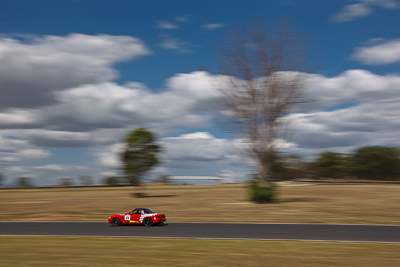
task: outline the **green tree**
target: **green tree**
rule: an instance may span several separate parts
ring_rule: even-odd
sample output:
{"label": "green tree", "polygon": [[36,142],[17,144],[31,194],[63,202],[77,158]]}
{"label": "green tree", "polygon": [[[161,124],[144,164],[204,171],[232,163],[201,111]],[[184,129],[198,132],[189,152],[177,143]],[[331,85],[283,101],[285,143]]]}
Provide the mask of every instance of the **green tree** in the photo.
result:
{"label": "green tree", "polygon": [[300,156],[296,155],[281,155],[275,154],[272,160],[272,174],[275,180],[291,180],[302,177],[304,173],[304,165],[305,165]]}
{"label": "green tree", "polygon": [[110,177],[106,177],[104,180],[105,184],[107,184],[109,186],[115,186],[119,184],[119,178],[115,176],[108,176]]}
{"label": "green tree", "polygon": [[359,149],[354,153],[352,161],[352,172],[357,178],[362,179],[387,180],[400,180],[400,162],[399,153],[398,149],[389,147],[377,146],[370,146],[368,147],[363,147]]}
{"label": "green tree", "polygon": [[0,172],[0,185],[2,185],[5,180],[5,176]]}
{"label": "green tree", "polygon": [[31,180],[31,178],[27,177],[19,177],[17,178],[16,179],[16,185],[22,187],[29,187],[33,186]]}
{"label": "green tree", "polygon": [[156,139],[154,134],[150,131],[144,128],[140,128],[133,131],[125,137],[125,146],[121,154],[121,159],[123,163],[122,169],[126,179],[131,185],[136,186],[141,185],[141,179],[144,173],[148,171],[153,167],[160,162],[158,155],[161,150],[161,146],[156,143]]}
{"label": "green tree", "polygon": [[335,179],[339,178],[343,178],[348,175],[349,171],[348,172],[349,166],[349,157],[345,155],[339,153],[331,152],[325,152],[319,155],[319,156],[311,165],[312,170],[318,178],[331,178]]}

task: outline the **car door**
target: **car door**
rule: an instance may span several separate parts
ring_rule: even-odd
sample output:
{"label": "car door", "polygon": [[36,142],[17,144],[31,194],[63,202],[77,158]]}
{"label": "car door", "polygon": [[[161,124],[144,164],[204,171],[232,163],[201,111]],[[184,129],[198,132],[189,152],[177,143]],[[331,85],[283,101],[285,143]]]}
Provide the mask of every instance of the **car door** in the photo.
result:
{"label": "car door", "polygon": [[141,215],[142,214],[132,214],[131,217],[131,221],[129,222],[136,224],[141,223],[139,222]]}
{"label": "car door", "polygon": [[[137,212],[136,210],[129,213],[129,223],[131,224],[135,224],[140,223],[139,221],[141,214],[139,213],[135,213]],[[128,218],[127,215],[126,217]]]}

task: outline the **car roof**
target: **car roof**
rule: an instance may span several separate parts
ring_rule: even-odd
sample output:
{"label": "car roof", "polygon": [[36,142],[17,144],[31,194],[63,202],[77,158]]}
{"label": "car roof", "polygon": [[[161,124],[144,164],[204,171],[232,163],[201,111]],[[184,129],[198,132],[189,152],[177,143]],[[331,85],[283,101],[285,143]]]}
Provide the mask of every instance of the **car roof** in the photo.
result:
{"label": "car roof", "polygon": [[133,210],[146,210],[153,211],[151,209],[147,208],[136,208]]}

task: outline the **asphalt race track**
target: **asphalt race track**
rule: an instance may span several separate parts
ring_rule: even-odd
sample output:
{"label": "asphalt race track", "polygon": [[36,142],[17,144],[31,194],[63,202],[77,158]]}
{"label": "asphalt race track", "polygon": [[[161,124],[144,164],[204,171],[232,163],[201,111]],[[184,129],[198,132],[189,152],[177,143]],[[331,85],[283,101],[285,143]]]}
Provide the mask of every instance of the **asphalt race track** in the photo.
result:
{"label": "asphalt race track", "polygon": [[393,242],[400,242],[400,226],[356,225],[338,225],[304,224],[240,224],[218,223],[171,223],[160,226],[147,227],[136,225],[121,226],[117,227],[111,226],[107,223],[97,222],[0,222],[0,235],[44,235],[67,236],[94,236],[117,237],[145,237],[168,238],[199,238],[222,239],[245,239],[268,240],[315,240],[338,241]]}

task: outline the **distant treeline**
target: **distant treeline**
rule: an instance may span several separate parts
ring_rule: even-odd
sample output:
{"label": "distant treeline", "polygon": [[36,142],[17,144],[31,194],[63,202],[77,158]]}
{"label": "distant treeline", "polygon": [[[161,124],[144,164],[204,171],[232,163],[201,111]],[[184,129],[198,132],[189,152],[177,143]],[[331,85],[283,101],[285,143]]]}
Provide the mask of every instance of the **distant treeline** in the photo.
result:
{"label": "distant treeline", "polygon": [[[274,180],[293,180],[301,178],[324,179],[350,179],[392,181],[400,181],[400,149],[398,148],[379,146],[370,146],[357,149],[354,153],[349,154],[345,154],[333,152],[326,152],[322,153],[313,161],[307,162],[297,155],[291,155],[275,154],[271,163],[272,174]],[[110,186],[127,185],[127,181],[125,177],[113,176],[104,178],[100,183]],[[35,186],[32,178],[26,177],[16,177],[10,184],[21,187],[30,187]],[[89,176],[79,176],[81,186],[93,185],[93,178]],[[59,186],[74,186],[73,179],[69,178],[59,178]],[[164,175],[154,182],[168,182],[168,176]],[[0,171],[0,186],[5,184],[5,177]]]}
{"label": "distant treeline", "polygon": [[357,149],[353,154],[344,154],[333,152],[327,152],[321,153],[313,162],[304,162],[298,155],[282,155],[276,154],[272,163],[272,170],[275,180],[291,180],[301,178],[308,178],[321,179],[325,178],[338,179],[344,179],[389,180],[400,180],[400,152],[399,148],[379,146],[370,146]]}

